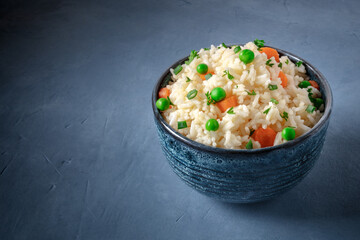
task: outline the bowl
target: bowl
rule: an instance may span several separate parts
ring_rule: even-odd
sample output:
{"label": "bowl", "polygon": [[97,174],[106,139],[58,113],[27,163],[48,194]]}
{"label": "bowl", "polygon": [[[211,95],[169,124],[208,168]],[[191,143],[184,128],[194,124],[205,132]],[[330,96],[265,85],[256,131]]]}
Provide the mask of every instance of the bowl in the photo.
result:
{"label": "bowl", "polygon": [[166,122],[155,105],[159,89],[167,84],[171,77],[170,68],[174,68],[185,61],[188,57],[183,58],[176,62],[164,72],[154,87],[152,95],[152,105],[155,122],[162,150],[174,172],[187,184],[201,193],[216,199],[229,202],[246,203],[264,201],[275,197],[291,189],[305,177],[319,157],[323,147],[328,126],[332,107],[332,92],[326,79],[318,70],[307,61],[289,52],[276,48],[281,56],[288,56],[292,62],[302,61],[310,78],[319,84],[325,104],[323,116],[315,126],[307,133],[291,141],[275,146],[258,149],[239,149],[225,149],[208,146],[194,141],[180,134]]}

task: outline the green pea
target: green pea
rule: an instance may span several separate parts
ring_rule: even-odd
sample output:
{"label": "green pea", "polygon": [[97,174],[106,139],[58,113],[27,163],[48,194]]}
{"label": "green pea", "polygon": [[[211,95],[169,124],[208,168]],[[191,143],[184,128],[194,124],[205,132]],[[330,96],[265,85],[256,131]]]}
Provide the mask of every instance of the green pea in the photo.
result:
{"label": "green pea", "polygon": [[290,127],[287,127],[283,129],[282,132],[282,138],[289,141],[289,140],[293,140],[294,139],[296,134],[295,135],[295,131],[294,129]]}
{"label": "green pea", "polygon": [[206,130],[211,131],[215,131],[219,129],[219,124],[217,120],[215,119],[209,119],[206,123]]}
{"label": "green pea", "polygon": [[322,98],[314,98],[313,101],[314,106],[318,109],[320,108],[323,103],[324,105],[324,102]]}
{"label": "green pea", "polygon": [[200,74],[204,74],[208,72],[208,66],[206,64],[202,63],[198,65],[197,68],[197,72]]}
{"label": "green pea", "polygon": [[245,49],[240,52],[239,57],[242,62],[246,64],[251,63],[254,59],[255,55],[254,57],[254,52],[248,49]]}
{"label": "green pea", "polygon": [[164,111],[168,109],[170,105],[170,103],[168,99],[164,98],[159,98],[156,102],[156,106],[160,111]]}
{"label": "green pea", "polygon": [[311,86],[310,82],[305,80],[301,82],[300,82],[298,86],[301,88],[306,88],[310,86]]}
{"label": "green pea", "polygon": [[226,93],[224,89],[220,87],[217,87],[213,89],[210,94],[211,94],[211,98],[215,101],[217,101],[217,102],[222,100],[226,97]]}

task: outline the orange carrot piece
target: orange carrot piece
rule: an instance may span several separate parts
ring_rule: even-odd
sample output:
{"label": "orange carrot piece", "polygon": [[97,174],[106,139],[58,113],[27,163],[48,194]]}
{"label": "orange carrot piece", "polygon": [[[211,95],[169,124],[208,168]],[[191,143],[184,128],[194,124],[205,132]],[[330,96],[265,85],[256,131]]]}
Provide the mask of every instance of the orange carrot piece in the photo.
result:
{"label": "orange carrot piece", "polygon": [[285,88],[287,85],[288,80],[285,74],[281,71],[280,71],[278,76],[281,80],[281,85]]}
{"label": "orange carrot piece", "polygon": [[213,75],[214,75],[214,72],[208,72],[204,74],[199,74],[199,75],[202,80],[206,80],[205,76],[210,73]]}
{"label": "orange carrot piece", "polygon": [[158,95],[159,95],[159,98],[166,98],[170,96],[170,89],[166,88],[161,88]]}
{"label": "orange carrot piece", "polygon": [[228,109],[232,107],[234,107],[238,106],[237,97],[235,96],[232,96],[228,97],[221,101],[216,103],[216,106],[221,110],[219,111],[224,112]]}
{"label": "orange carrot piece", "polygon": [[262,148],[272,146],[274,145],[274,141],[277,133],[272,129],[269,127],[268,127],[265,129],[264,130],[261,126],[260,128],[256,129],[252,136],[254,140],[259,142]]}
{"label": "orange carrot piece", "polygon": [[259,51],[260,53],[264,53],[266,54],[268,59],[271,59],[269,58],[274,57],[277,62],[279,62],[279,53],[275,49],[267,47],[262,47]]}
{"label": "orange carrot piece", "polygon": [[319,90],[320,90],[320,88],[317,82],[316,82],[312,80],[309,81],[309,82],[311,85],[313,87]]}

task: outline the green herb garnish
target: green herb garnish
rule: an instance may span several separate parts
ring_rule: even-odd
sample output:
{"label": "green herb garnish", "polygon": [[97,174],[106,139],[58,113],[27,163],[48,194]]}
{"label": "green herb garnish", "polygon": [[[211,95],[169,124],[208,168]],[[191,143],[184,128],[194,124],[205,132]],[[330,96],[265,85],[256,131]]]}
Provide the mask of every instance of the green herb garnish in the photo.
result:
{"label": "green herb garnish", "polygon": [[248,143],[246,145],[246,149],[253,149],[253,144],[251,138]]}
{"label": "green herb garnish", "polygon": [[236,90],[238,87],[238,85],[236,85],[235,88]]}
{"label": "green herb garnish", "polygon": [[208,48],[204,48],[205,51],[211,50]]}
{"label": "green herb garnish", "polygon": [[308,97],[311,102],[314,102],[314,98],[312,97],[313,93],[312,92],[312,88],[310,88],[306,91],[308,91]]}
{"label": "green herb garnish", "polygon": [[275,64],[269,62],[271,62],[271,59],[270,59],[266,61],[266,65],[267,65],[271,67]]}
{"label": "green herb garnish", "polygon": [[270,107],[263,112],[264,114],[268,114],[269,110],[270,112],[271,107]]}
{"label": "green herb garnish", "polygon": [[272,97],[270,101],[275,104],[276,104],[280,103],[275,99],[273,98]]}
{"label": "green herb garnish", "polygon": [[168,95],[167,98],[169,102],[170,105],[175,106],[171,101]]}
{"label": "green herb garnish", "polygon": [[226,48],[228,47],[224,44],[226,43],[222,43],[222,45],[225,49]]}
{"label": "green herb garnish", "polygon": [[199,56],[197,52],[198,51],[192,50],[189,57],[187,61],[184,62],[188,65],[196,58],[199,58]]}
{"label": "green herb garnish", "polygon": [[178,73],[182,71],[183,67],[180,65],[178,65],[174,70],[174,74],[177,75]]}
{"label": "green herb garnish", "polygon": [[308,105],[306,109],[307,112],[309,113],[313,113],[316,108],[314,106],[310,105]]}
{"label": "green herb garnish", "polygon": [[324,105],[324,102],[322,98],[314,98],[313,101],[314,106],[318,109],[320,108],[323,103]]}
{"label": "green herb garnish", "polygon": [[180,129],[187,128],[187,124],[186,121],[178,121],[178,129]]}
{"label": "green herb garnish", "polygon": [[286,122],[288,119],[288,113],[284,111],[282,115],[280,112],[280,116],[284,119],[285,119]]}
{"label": "green herb garnish", "polygon": [[284,62],[287,64],[289,64],[289,59],[288,59]]}
{"label": "green herb garnish", "polygon": [[210,72],[209,74],[205,75],[205,79],[207,80],[211,78],[213,76]]}
{"label": "green herb garnish", "polygon": [[241,51],[241,47],[240,46],[236,46],[234,49],[235,54]]}
{"label": "green herb garnish", "polygon": [[254,129],[250,129],[250,133],[249,136],[251,137],[255,131]]}
{"label": "green herb garnish", "polygon": [[190,82],[191,80],[188,76],[186,82]]}
{"label": "green herb garnish", "polygon": [[229,80],[233,80],[234,78],[234,76],[230,74],[229,70],[225,70],[223,76],[226,76],[226,74]]}
{"label": "green herb garnish", "polygon": [[268,86],[269,90],[273,91],[274,90],[278,89],[278,86],[276,85],[269,84]]}
{"label": "green herb garnish", "polygon": [[300,67],[301,66],[303,62],[302,61],[298,61],[295,65],[298,67]]}
{"label": "green herb garnish", "polygon": [[263,48],[265,43],[264,40],[260,40],[256,39],[255,38],[254,43],[258,48],[257,50],[261,50],[260,49],[262,46]]}
{"label": "green herb garnish", "polygon": [[196,89],[194,89],[190,91],[189,92],[187,95],[187,98],[190,100],[196,97],[196,96],[198,92]]}
{"label": "green herb garnish", "polygon": [[229,114],[235,114],[234,110],[233,112],[233,107],[232,107],[226,112]]}
{"label": "green herb garnish", "polygon": [[281,61],[278,65],[278,67],[282,69],[282,64]]}
{"label": "green herb garnish", "polygon": [[215,100],[212,99],[210,94],[209,91],[205,94],[207,98],[207,105],[214,104],[216,103]]}
{"label": "green herb garnish", "polygon": [[248,95],[256,95],[256,93],[253,89],[252,92],[250,92],[246,90],[244,91],[246,91]]}

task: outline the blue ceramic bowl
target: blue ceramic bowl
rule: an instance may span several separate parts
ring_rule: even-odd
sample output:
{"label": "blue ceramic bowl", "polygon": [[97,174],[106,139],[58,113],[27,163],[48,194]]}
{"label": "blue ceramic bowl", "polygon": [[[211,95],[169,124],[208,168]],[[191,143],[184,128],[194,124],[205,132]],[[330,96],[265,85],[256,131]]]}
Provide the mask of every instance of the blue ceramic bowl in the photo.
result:
{"label": "blue ceramic bowl", "polygon": [[329,124],[329,119],[332,107],[332,92],[326,79],[318,70],[305,60],[290,53],[276,48],[280,55],[286,55],[294,62],[302,60],[310,77],[319,84],[325,104],[324,114],[318,123],[307,133],[293,140],[280,145],[260,149],[244,150],[236,150],[211,147],[191,140],[180,134],[165,121],[155,105],[159,89],[167,84],[171,76],[169,69],[183,63],[187,57],[178,61],[165,71],[158,81],[152,93],[152,105],[155,122],[163,151],[174,172],[191,187],[204,194],[219,200],[243,203],[257,202],[272,198],[294,187],[310,170],[320,155],[325,139],[326,132]]}

